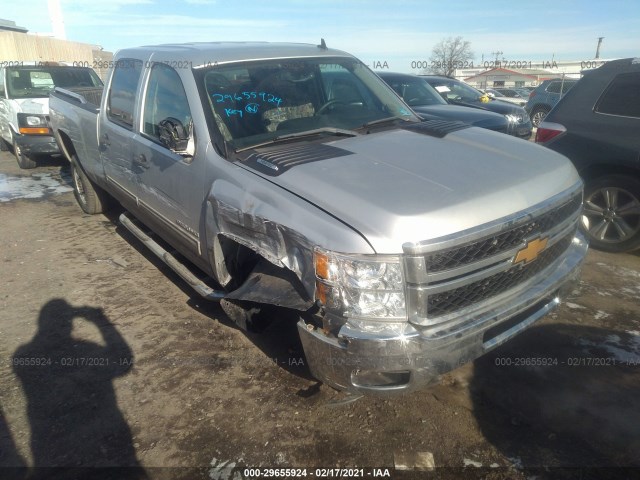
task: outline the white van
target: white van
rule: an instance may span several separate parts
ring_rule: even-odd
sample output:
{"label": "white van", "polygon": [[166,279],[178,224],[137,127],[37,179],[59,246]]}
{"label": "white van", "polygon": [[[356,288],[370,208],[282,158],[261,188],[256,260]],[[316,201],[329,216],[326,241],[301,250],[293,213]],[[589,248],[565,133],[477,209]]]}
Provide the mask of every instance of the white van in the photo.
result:
{"label": "white van", "polygon": [[37,165],[36,159],[39,154],[56,154],[60,152],[49,125],[49,93],[57,86],[72,90],[76,90],[88,87],[98,87],[104,84],[91,68],[84,67],[66,66],[50,63],[8,62],[11,64],[0,68],[0,150],[7,150],[12,147],[19,166],[24,169],[33,168]]}

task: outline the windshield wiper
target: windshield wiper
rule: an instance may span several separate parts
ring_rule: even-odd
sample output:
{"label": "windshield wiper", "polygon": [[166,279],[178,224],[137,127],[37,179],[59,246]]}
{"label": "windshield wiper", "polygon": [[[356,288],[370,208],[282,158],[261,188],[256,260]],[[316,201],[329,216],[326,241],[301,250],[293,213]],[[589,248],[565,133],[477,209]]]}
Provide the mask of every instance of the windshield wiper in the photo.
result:
{"label": "windshield wiper", "polygon": [[357,132],[352,130],[329,127],[319,128],[305,131],[282,135],[260,143],[245,147],[240,148],[235,150],[235,154],[240,152],[252,149],[277,143],[290,139],[323,134],[331,134],[337,136],[343,136],[352,137],[361,135]]}

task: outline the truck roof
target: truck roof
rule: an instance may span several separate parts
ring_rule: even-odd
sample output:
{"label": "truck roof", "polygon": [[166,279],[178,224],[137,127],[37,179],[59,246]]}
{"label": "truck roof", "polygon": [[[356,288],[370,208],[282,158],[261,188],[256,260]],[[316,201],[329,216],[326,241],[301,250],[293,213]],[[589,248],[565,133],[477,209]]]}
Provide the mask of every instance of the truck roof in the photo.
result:
{"label": "truck roof", "polygon": [[245,61],[270,59],[316,57],[322,56],[333,57],[347,57],[354,58],[349,54],[340,50],[324,48],[319,45],[296,43],[246,42],[196,42],[180,44],[169,44],[131,48],[120,50],[115,55],[116,59],[129,58],[150,60],[152,56],[155,61],[186,62],[193,68],[212,66],[218,64]]}

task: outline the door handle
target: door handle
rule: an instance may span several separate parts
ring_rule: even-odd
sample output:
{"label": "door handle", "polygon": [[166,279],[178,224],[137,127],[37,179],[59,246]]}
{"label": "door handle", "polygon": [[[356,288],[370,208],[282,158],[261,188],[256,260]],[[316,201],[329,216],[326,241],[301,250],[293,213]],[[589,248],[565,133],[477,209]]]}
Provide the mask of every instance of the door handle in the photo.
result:
{"label": "door handle", "polygon": [[100,138],[100,144],[103,146],[109,146],[110,144],[108,134],[104,133]]}
{"label": "door handle", "polygon": [[134,156],[134,163],[142,167],[143,168],[149,168],[149,163],[145,155],[143,154],[139,154]]}

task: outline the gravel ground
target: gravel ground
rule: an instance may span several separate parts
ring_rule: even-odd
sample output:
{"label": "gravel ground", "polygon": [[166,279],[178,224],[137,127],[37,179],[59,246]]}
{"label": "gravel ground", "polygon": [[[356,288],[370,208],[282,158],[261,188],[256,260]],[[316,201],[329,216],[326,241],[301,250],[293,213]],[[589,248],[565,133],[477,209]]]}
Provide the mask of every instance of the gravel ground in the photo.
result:
{"label": "gravel ground", "polygon": [[[246,334],[234,327],[217,305],[205,303],[116,223],[117,216],[83,215],[71,194],[69,171],[63,161],[53,159],[31,171],[20,171],[10,153],[1,152],[0,165],[0,429],[0,478],[186,478],[231,479],[247,478],[245,467],[278,468],[307,468],[307,477],[339,474],[319,468],[362,468],[365,477],[388,473],[391,478],[630,478],[640,470],[640,341],[640,254],[589,253],[580,291],[563,306],[510,343],[444,377],[441,385],[391,400],[364,398],[346,405],[336,405],[343,395],[311,378],[293,326],[283,317],[262,334]],[[46,470],[53,465],[73,468],[68,470]],[[126,470],[92,468],[127,466]]]}

